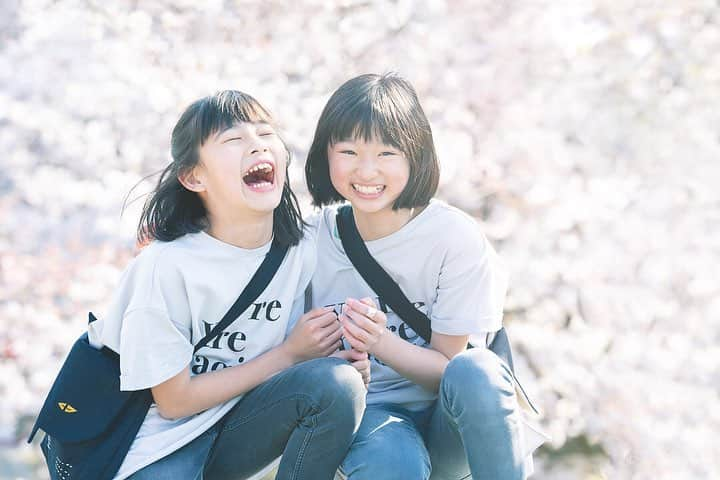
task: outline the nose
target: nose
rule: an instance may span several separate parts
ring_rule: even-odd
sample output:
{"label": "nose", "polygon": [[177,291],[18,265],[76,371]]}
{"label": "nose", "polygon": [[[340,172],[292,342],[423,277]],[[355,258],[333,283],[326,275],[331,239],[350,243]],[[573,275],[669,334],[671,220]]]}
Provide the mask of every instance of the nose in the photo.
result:
{"label": "nose", "polygon": [[255,155],[255,154],[267,152],[269,150],[268,145],[264,138],[258,135],[254,135],[253,142],[251,146],[250,153],[251,155]]}
{"label": "nose", "polygon": [[360,158],[356,170],[359,179],[366,180],[371,180],[378,174],[377,162],[374,156],[370,155],[365,155]]}
{"label": "nose", "polygon": [[257,154],[259,153],[263,153],[268,151],[268,147],[263,145],[255,145],[251,150],[251,155]]}

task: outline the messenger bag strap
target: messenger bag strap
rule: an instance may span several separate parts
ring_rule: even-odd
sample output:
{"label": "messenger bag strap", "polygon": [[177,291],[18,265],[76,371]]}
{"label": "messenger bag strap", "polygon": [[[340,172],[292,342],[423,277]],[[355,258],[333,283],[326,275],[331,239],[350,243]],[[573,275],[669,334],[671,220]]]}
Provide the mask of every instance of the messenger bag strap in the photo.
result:
{"label": "messenger bag strap", "polygon": [[223,331],[229,325],[236,320],[238,316],[248,308],[267,287],[282,263],[289,248],[279,244],[276,239],[273,239],[270,249],[261,264],[237,299],[224,316],[219,323],[214,326],[194,347],[194,353],[204,346]]}
{"label": "messenger bag strap", "polygon": [[338,209],[336,220],[339,236],[346,254],[355,268],[370,287],[397,315],[429,344],[431,337],[430,319],[412,305],[398,285],[382,267],[377,262],[370,253],[356,226],[351,206],[346,205]]}
{"label": "messenger bag strap", "polygon": [[[427,342],[431,340],[431,321],[427,316],[413,306],[398,285],[374,258],[370,253],[356,226],[351,206],[346,205],[339,208],[336,217],[336,222],[339,236],[346,254],[357,271],[374,292],[407,324]],[[518,388],[527,404],[535,413],[539,413],[515,375],[511,349],[508,337],[503,327],[493,335],[492,340],[488,337],[486,343],[488,348],[502,359],[508,366]],[[474,347],[468,343],[468,348]]]}

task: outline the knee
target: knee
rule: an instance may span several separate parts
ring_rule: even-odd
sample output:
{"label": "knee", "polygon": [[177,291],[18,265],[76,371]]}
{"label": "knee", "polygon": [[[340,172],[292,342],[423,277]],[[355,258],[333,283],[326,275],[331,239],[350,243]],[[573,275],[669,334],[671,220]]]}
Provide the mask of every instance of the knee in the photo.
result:
{"label": "knee", "polygon": [[425,480],[429,479],[431,472],[430,458],[425,454],[415,454],[398,445],[385,445],[384,448],[362,448],[362,459],[351,451],[343,464],[341,468],[348,480]]}
{"label": "knee", "polygon": [[308,389],[315,395],[315,400],[321,409],[337,409],[339,415],[347,415],[355,419],[358,425],[365,407],[366,388],[359,372],[346,361],[336,358],[320,358],[306,362],[306,378]]}
{"label": "knee", "polygon": [[344,467],[340,468],[348,480],[406,480],[410,479],[417,480],[428,480],[430,476],[431,470],[429,461],[419,458],[411,458],[411,456],[405,456],[399,464],[389,464],[377,461],[377,459],[369,458],[367,463],[358,466],[353,470],[346,471]]}
{"label": "knee", "polygon": [[443,375],[440,388],[442,401],[449,407],[472,408],[475,414],[489,414],[496,413],[498,409],[506,409],[508,405],[507,400],[514,400],[514,382],[510,369],[495,354],[485,348],[475,348],[462,353],[449,362]]}

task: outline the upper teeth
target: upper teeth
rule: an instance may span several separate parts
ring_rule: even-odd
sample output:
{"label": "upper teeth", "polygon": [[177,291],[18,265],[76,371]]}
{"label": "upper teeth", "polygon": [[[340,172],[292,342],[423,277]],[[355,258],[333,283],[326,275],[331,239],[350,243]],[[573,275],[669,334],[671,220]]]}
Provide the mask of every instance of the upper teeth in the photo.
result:
{"label": "upper teeth", "polygon": [[370,186],[357,184],[353,184],[353,188],[361,193],[368,194],[372,194],[379,193],[384,188],[383,185],[378,185]]}
{"label": "upper teeth", "polygon": [[264,162],[256,165],[249,169],[246,174],[248,174],[256,172],[262,170],[272,170],[272,165],[268,163]]}

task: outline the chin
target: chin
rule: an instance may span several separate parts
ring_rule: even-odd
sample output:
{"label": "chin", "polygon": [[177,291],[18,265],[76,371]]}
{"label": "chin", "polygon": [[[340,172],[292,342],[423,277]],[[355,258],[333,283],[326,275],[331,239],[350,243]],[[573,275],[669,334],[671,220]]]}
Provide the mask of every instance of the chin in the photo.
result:
{"label": "chin", "polygon": [[384,199],[369,200],[365,199],[351,198],[353,199],[349,200],[351,204],[355,209],[364,213],[375,213],[383,211],[392,210],[393,200],[389,202]]}
{"label": "chin", "polygon": [[280,204],[281,196],[273,197],[268,196],[268,198],[263,198],[248,202],[251,209],[259,212],[268,213],[272,213]]}

